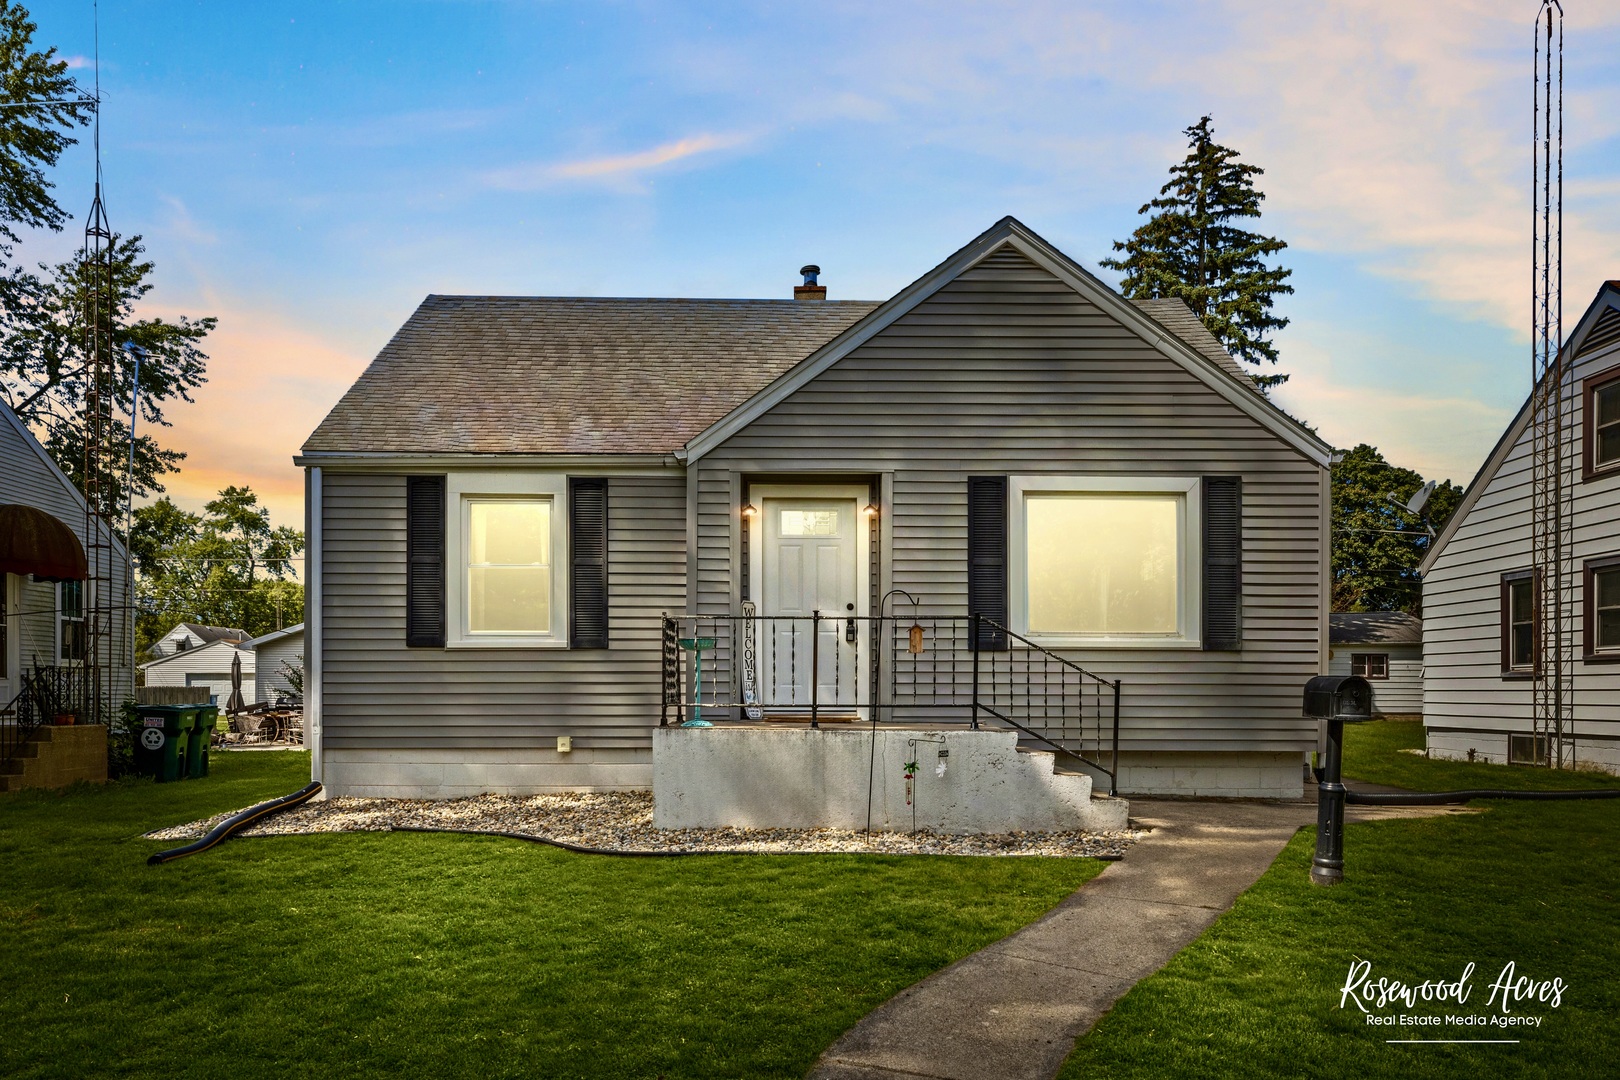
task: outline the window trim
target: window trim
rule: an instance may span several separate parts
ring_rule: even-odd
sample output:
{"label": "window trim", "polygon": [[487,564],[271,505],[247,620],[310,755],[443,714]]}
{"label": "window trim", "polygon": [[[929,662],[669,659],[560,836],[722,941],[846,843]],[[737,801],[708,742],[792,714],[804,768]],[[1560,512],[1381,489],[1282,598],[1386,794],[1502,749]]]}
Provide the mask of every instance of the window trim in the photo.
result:
{"label": "window trim", "polygon": [[[525,471],[498,473],[450,473],[446,475],[446,649],[502,649],[569,648],[569,568],[567,476],[562,473],[539,473]],[[468,631],[467,565],[470,500],[505,498],[551,500],[551,607],[548,631],[540,635]]]}
{"label": "window trim", "polygon": [[[73,621],[85,627],[85,647],[88,648],[88,627],[87,622],[88,594],[88,581],[57,581],[54,587],[54,617],[55,643],[54,653],[57,666],[81,665],[86,661],[84,656],[70,658],[63,655],[63,646],[65,641],[64,624]],[[64,591],[67,586],[77,584],[80,590],[79,613],[77,617],[71,617],[65,614]]]}
{"label": "window trim", "polygon": [[[1505,680],[1534,679],[1540,675],[1542,652],[1540,606],[1540,573],[1533,568],[1504,572],[1500,578],[1500,658],[1501,678]],[[1526,580],[1531,582],[1532,665],[1518,668],[1512,666],[1511,613],[1511,585]]]}
{"label": "window trim", "polygon": [[1608,651],[1599,652],[1596,647],[1596,573],[1620,568],[1620,553],[1587,560],[1583,564],[1582,578],[1583,590],[1582,616],[1583,628],[1583,662],[1593,664],[1620,663],[1620,646]]}
{"label": "window trim", "polygon": [[[1141,477],[1108,475],[1008,476],[1009,520],[1008,575],[1011,630],[1042,647],[1077,648],[1202,649],[1202,493],[1200,477]],[[1029,631],[1026,496],[1030,494],[1058,494],[1181,495],[1178,519],[1180,576],[1178,586],[1176,635],[1124,635],[1054,634]]]}
{"label": "window trim", "polygon": [[[1351,653],[1351,674],[1370,680],[1386,680],[1390,679],[1389,670],[1390,653],[1385,652],[1374,652],[1370,653]],[[1371,665],[1365,662],[1375,657],[1382,661],[1382,674],[1370,674]],[[1360,672],[1356,672],[1357,660],[1363,661],[1362,666],[1364,670]]]}
{"label": "window trim", "polygon": [[1596,396],[1598,392],[1620,382],[1620,365],[1584,378],[1582,386],[1582,480],[1587,481],[1620,474],[1620,459],[1598,466],[1595,457],[1597,447]]}

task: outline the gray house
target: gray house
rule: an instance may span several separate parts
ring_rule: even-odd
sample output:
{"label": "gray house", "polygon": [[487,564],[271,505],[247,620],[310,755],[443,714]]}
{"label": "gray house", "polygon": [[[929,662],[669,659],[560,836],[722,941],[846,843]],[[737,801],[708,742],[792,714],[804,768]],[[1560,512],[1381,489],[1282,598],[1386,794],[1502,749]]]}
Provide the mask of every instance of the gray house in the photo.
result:
{"label": "gray house", "polygon": [[[1327,667],[1328,447],[1269,403],[1179,300],[1129,302],[1017,221],[1006,218],[885,302],[828,301],[812,267],[791,301],[429,296],[313,433],[295,461],[306,470],[309,546],[306,723],[317,775],[333,793],[427,795],[650,786],[655,728],[693,716],[730,725],[866,719],[968,725],[967,685],[1027,734],[1073,703],[1123,792],[1297,795],[1316,726],[1300,717],[1300,688]],[[1108,723],[1118,682],[1118,741]],[[833,722],[806,737],[840,738]]]}
{"label": "gray house", "polygon": [[1357,675],[1367,679],[1373,692],[1373,704],[1377,715],[1413,715],[1423,712],[1422,618],[1404,611],[1330,614],[1330,659],[1328,674]]}
{"label": "gray house", "polygon": [[1482,466],[1423,564],[1425,681],[1424,714],[1430,755],[1528,763],[1545,760],[1551,748],[1535,729],[1533,694],[1554,634],[1574,656],[1572,668],[1573,720],[1561,758],[1620,771],[1620,444],[1620,282],[1606,282],[1563,346],[1564,372],[1560,390],[1573,404],[1573,424],[1566,430],[1561,462],[1571,525],[1563,578],[1568,613],[1560,626],[1543,616],[1542,585],[1532,559],[1533,459],[1532,403],[1527,400]]}

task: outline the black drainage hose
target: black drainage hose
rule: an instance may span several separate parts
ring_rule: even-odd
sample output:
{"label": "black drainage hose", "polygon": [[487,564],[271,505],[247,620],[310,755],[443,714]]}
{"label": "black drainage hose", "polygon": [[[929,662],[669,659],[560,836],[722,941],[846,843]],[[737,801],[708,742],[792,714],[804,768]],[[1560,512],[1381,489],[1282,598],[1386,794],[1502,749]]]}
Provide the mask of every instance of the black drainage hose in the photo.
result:
{"label": "black drainage hose", "polygon": [[242,829],[264,818],[308,801],[323,789],[320,781],[313,781],[298,791],[251,807],[232,816],[217,826],[201,839],[185,846],[156,853],[147,858],[148,865],[158,865],[207,850],[229,838]]}
{"label": "black drainage hose", "polygon": [[1447,792],[1392,793],[1388,794],[1362,793],[1347,789],[1345,797],[1348,804],[1384,806],[1448,805],[1465,803],[1475,799],[1571,800],[1576,799],[1605,799],[1620,798],[1620,789],[1571,790],[1567,791],[1472,789]]}

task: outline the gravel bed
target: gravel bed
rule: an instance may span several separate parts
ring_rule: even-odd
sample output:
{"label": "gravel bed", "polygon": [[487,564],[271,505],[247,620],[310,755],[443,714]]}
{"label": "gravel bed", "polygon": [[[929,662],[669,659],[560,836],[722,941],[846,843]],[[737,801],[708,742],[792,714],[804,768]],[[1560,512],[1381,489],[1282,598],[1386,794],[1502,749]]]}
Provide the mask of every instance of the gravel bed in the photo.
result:
{"label": "gravel bed", "polygon": [[[988,835],[948,835],[923,832],[865,834],[859,831],[725,828],[666,830],[654,828],[651,792],[555,793],[524,797],[487,795],[450,800],[418,800],[339,798],[310,803],[270,817],[240,832],[238,837],[340,832],[389,831],[400,828],[518,833],[588,847],[625,852],[668,851],[672,852],[723,851],[759,853],[854,853],[1076,857],[1118,857],[1145,832],[1136,830],[1104,833],[1058,832],[1022,832]],[[229,813],[145,834],[148,839],[185,841],[198,839],[228,817]]]}

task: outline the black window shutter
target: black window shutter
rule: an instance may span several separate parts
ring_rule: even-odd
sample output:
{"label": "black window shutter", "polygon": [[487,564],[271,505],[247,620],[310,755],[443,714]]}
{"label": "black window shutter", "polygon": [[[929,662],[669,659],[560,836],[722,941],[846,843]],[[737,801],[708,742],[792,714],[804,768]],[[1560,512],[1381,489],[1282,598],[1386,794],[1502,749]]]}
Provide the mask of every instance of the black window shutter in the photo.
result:
{"label": "black window shutter", "polygon": [[1202,647],[1206,650],[1228,651],[1241,649],[1242,567],[1242,486],[1240,476],[1207,476],[1202,479],[1203,499],[1202,530],[1203,555],[1202,568]]}
{"label": "black window shutter", "polygon": [[[1005,628],[1009,621],[1007,477],[1003,476],[976,476],[968,478],[968,614],[980,614]],[[979,649],[1005,651],[1008,647],[1006,634],[996,627],[981,625]]]}
{"label": "black window shutter", "polygon": [[609,640],[607,547],[608,543],[608,480],[601,478],[572,478],[569,483],[570,547],[570,646],[574,648],[609,648]]}
{"label": "black window shutter", "polygon": [[406,645],[413,647],[444,647],[446,643],[446,535],[445,476],[407,476],[407,534],[406,538],[407,578]]}

